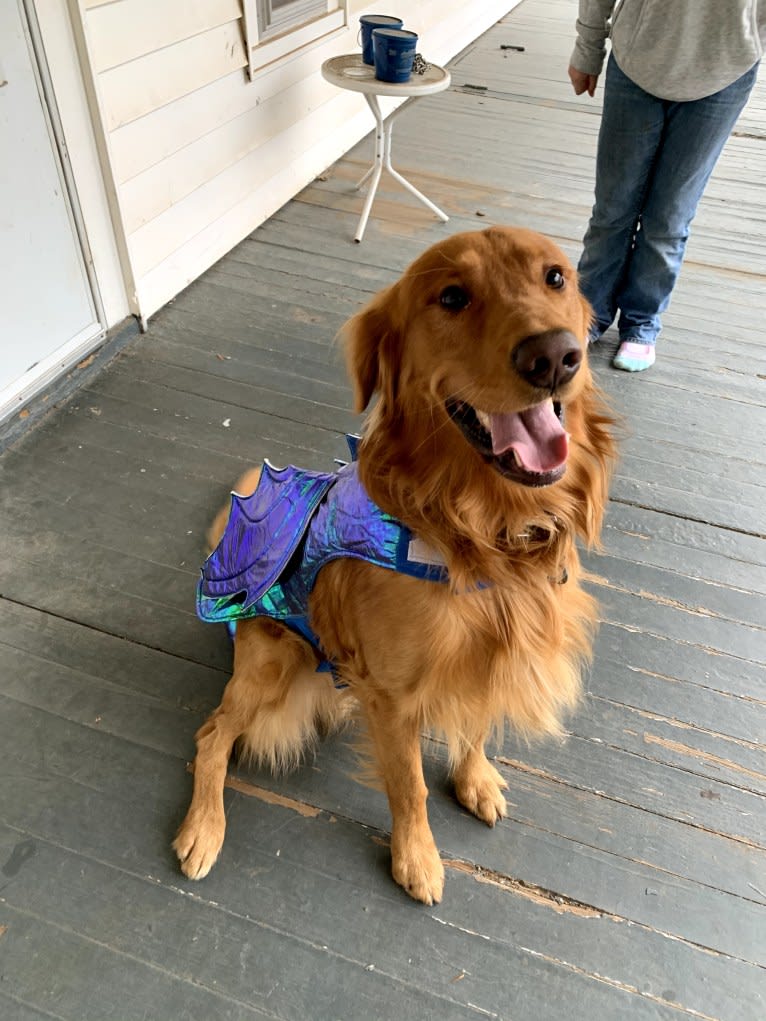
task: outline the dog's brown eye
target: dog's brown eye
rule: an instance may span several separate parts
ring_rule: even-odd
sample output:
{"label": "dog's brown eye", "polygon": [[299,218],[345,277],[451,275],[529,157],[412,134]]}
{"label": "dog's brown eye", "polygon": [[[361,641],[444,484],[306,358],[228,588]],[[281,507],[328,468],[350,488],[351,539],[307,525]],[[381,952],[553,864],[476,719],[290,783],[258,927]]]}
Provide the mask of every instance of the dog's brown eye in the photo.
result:
{"label": "dog's brown eye", "polygon": [[554,289],[562,289],[565,285],[565,278],[562,270],[559,266],[555,266],[548,269],[546,273],[545,280],[546,285]]}
{"label": "dog's brown eye", "polygon": [[450,285],[441,292],[439,300],[442,306],[450,311],[459,311],[465,308],[470,304],[471,298],[467,291],[457,285]]}

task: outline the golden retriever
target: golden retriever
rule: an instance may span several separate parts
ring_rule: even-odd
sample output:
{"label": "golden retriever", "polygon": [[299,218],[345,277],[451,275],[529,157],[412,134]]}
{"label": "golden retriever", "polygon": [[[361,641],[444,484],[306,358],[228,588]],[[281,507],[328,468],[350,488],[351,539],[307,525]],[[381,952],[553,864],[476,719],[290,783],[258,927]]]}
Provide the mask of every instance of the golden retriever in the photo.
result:
{"label": "golden retriever", "polygon": [[[505,815],[504,780],[485,755],[485,742],[507,720],[524,734],[558,733],[561,714],[575,704],[595,622],[595,601],[583,590],[576,540],[597,544],[615,451],[611,417],[593,382],[586,355],[591,310],[579,292],[576,273],[555,243],[527,229],[496,228],[459,234],[433,245],[409,267],[399,281],[376,296],[344,329],[347,363],[359,412],[377,396],[358,449],[358,475],[372,502],[402,523],[446,564],[449,582],[438,584],[344,556],[321,568],[308,601],[311,625],[344,688],[336,687],[332,674],[316,672],[317,652],[302,636],[263,615],[237,624],[233,671],[220,705],[197,733],[192,804],[173,844],[186,876],[205,876],[221,851],[225,827],[223,789],[234,742],[257,761],[280,767],[298,762],[306,745],[343,716],[350,696],[357,702],[390,806],[392,876],[413,898],[431,905],[443,896],[444,869],[428,824],[420,741],[424,730],[445,736],[456,800],[490,826]],[[224,510],[210,531],[215,546],[227,520]],[[252,492],[258,471],[238,483],[237,493]]]}

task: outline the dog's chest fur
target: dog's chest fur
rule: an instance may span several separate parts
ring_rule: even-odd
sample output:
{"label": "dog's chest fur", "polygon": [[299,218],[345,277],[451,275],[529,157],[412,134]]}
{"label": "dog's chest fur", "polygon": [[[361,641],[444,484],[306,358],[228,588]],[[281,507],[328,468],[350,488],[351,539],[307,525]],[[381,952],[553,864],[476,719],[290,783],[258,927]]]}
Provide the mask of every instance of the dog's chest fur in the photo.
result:
{"label": "dog's chest fur", "polygon": [[312,622],[327,652],[332,656],[351,685],[374,686],[401,701],[408,698],[425,726],[450,734],[491,726],[508,717],[521,732],[557,732],[561,710],[573,706],[579,692],[579,674],[594,616],[593,602],[577,583],[579,568],[574,549],[566,559],[571,581],[563,585],[550,578],[542,562],[519,571],[512,586],[489,586],[468,592],[452,592],[449,587],[391,574],[366,564],[336,561],[321,572],[312,602]]}

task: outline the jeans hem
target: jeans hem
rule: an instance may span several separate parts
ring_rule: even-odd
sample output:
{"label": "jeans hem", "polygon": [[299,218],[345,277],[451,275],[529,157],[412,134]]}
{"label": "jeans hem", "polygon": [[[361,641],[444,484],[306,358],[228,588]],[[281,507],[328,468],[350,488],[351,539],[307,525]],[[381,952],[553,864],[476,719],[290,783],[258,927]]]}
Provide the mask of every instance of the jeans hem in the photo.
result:
{"label": "jeans hem", "polygon": [[639,335],[620,335],[619,339],[621,344],[624,343],[629,343],[642,344],[656,347],[657,337],[649,338]]}

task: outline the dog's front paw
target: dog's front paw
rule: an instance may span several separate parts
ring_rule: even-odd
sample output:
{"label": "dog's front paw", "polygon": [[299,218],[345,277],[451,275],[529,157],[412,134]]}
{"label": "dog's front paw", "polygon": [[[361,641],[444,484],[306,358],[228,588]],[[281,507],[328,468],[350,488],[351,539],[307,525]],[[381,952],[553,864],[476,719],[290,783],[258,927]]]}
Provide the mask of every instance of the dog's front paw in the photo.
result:
{"label": "dog's front paw", "polygon": [[182,824],[172,845],[178,857],[182,871],[187,877],[197,880],[207,875],[218,857],[224,840],[225,824],[225,817],[223,813],[208,813],[203,815],[190,811]]}
{"label": "dog's front paw", "polygon": [[392,874],[394,879],[411,897],[428,905],[439,903],[442,897],[445,877],[444,868],[434,841],[429,831],[427,838],[398,841],[392,837]]}
{"label": "dog's front paw", "polygon": [[505,798],[502,792],[508,785],[500,774],[486,759],[482,758],[472,763],[470,768],[458,769],[455,776],[455,791],[458,801],[474,815],[492,828],[499,819],[505,818],[507,808]]}

